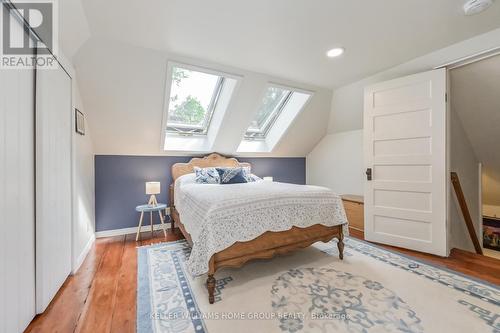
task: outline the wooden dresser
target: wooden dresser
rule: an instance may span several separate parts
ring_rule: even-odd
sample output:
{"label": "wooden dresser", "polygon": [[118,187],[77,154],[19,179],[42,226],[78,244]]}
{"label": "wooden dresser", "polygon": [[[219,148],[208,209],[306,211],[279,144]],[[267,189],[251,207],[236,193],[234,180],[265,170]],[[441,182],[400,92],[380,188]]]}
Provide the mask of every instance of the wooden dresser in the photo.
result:
{"label": "wooden dresser", "polygon": [[363,196],[353,195],[341,195],[349,224],[349,228],[359,231],[364,232],[364,201]]}

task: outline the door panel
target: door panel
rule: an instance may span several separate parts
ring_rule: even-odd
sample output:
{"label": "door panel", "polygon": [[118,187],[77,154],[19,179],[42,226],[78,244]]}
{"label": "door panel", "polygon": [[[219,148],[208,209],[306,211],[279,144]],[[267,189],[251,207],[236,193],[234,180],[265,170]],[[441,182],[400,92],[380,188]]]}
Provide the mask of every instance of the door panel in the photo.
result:
{"label": "door panel", "polygon": [[37,138],[37,186],[36,267],[36,287],[37,313],[43,312],[71,272],[72,241],[71,228],[72,217],[71,162],[72,113],[71,98],[71,79],[60,66],[56,69],[43,69],[37,70],[36,118]]}
{"label": "door panel", "polygon": [[393,191],[389,190],[375,189],[374,192],[374,205],[378,207],[390,207],[398,209],[403,209],[427,212],[431,212],[432,202],[432,197],[430,193],[417,192],[409,191]]}
{"label": "door panel", "polygon": [[446,70],[440,69],[376,84],[365,89],[364,142],[365,168],[372,168],[372,181],[365,180],[365,236],[368,240],[440,255],[447,256],[446,208]]}
{"label": "door panel", "polygon": [[404,139],[384,140],[380,140],[374,141],[374,150],[373,154],[378,158],[382,156],[399,156],[403,155],[406,156],[411,155],[415,156],[422,155],[427,156],[431,154],[431,142],[430,137],[426,137],[422,138],[410,138]]}
{"label": "door panel", "polygon": [[[34,70],[26,69],[1,69],[0,74],[0,223],[1,227],[0,236],[0,333],[23,332],[35,315],[35,208],[34,193],[35,189],[34,148]],[[22,25],[14,20],[11,27],[22,34]]]}

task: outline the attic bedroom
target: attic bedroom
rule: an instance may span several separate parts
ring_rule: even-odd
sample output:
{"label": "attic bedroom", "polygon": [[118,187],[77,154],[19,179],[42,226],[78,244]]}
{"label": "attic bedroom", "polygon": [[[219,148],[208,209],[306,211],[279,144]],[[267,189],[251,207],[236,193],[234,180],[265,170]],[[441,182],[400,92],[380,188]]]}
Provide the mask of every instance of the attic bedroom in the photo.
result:
{"label": "attic bedroom", "polygon": [[500,311],[500,149],[500,5],[497,0],[263,1],[0,0],[0,98],[0,333],[35,332],[292,332],[498,332]]}

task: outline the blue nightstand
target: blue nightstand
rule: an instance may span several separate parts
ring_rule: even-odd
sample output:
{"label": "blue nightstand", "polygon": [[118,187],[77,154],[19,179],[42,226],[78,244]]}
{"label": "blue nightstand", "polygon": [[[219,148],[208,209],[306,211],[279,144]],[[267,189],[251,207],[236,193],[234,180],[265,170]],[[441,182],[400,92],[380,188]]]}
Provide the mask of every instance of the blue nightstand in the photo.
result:
{"label": "blue nightstand", "polygon": [[154,212],[158,212],[159,214],[163,232],[165,237],[168,235],[166,235],[164,219],[162,212],[164,210],[168,207],[166,206],[168,205],[159,203],[160,204],[154,205],[156,206],[146,205],[140,205],[136,207],[136,211],[141,213],[140,218],[139,224],[136,237],[136,241],[138,241],[140,236],[141,229],[143,221],[144,213],[150,212],[150,215],[151,233],[153,238],[153,214]]}

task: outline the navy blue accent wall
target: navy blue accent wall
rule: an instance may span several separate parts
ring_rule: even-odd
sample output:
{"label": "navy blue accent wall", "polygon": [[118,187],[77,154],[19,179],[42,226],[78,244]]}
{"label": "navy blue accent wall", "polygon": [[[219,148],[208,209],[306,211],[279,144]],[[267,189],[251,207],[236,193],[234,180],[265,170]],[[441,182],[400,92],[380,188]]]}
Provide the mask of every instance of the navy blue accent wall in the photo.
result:
{"label": "navy blue accent wall", "polygon": [[[96,231],[102,231],[132,227],[137,227],[139,215],[135,210],[136,205],[147,203],[148,197],[145,193],[145,181],[161,181],[161,194],[156,196],[159,202],[169,203],[168,188],[172,181],[170,170],[172,165],[179,162],[188,162],[192,157],[152,156],[132,156],[98,155],[95,158],[95,194],[96,216]],[[260,177],[271,176],[277,181],[301,184],[305,184],[306,172],[306,165],[305,158],[237,158],[242,162],[248,162],[252,164],[252,172]],[[149,214],[146,214],[145,222],[149,225]],[[154,218],[154,223],[159,223],[158,214]]]}

